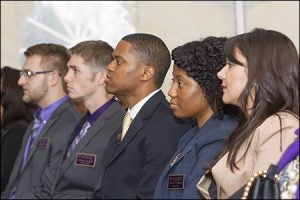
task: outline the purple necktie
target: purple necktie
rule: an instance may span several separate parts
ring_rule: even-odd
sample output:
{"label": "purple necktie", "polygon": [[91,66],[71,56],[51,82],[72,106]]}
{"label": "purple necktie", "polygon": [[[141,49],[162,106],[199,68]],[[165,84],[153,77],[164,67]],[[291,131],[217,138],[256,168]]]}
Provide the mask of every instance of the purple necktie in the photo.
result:
{"label": "purple necktie", "polygon": [[[35,117],[34,119],[34,123],[30,134],[27,141],[26,147],[24,152],[23,157],[21,168],[19,172],[19,174],[21,174],[25,166],[27,159],[27,157],[29,153],[33,142],[37,137],[39,132],[38,133],[39,128],[42,123],[42,120],[40,118],[40,113],[38,112]],[[16,185],[15,185],[10,195],[10,199],[15,199]]]}
{"label": "purple necktie", "polygon": [[91,125],[87,120],[83,125],[81,130],[80,130],[79,134],[76,135],[76,136],[69,147],[69,150],[67,156],[69,156],[70,152],[73,151],[76,146],[79,142],[84,136],[90,127]]}
{"label": "purple necktie", "polygon": [[29,153],[32,146],[33,141],[37,138],[39,132],[38,131],[38,130],[40,126],[42,121],[39,117],[38,115],[34,120],[34,122],[31,133],[29,136],[25,150],[23,157],[22,165],[21,168],[20,173],[22,172],[25,166],[27,159],[27,157]]}

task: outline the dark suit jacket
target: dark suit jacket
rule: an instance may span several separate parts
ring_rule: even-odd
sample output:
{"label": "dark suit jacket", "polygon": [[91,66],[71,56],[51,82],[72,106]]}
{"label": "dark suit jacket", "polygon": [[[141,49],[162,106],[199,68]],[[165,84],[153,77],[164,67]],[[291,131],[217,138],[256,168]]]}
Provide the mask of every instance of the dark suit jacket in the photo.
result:
{"label": "dark suit jacket", "polygon": [[33,146],[31,150],[28,155],[28,159],[24,168],[24,169],[20,175],[19,172],[22,162],[23,156],[28,138],[31,133],[33,122],[29,125],[24,136],[21,149],[16,160],[14,167],[11,174],[9,182],[5,190],[1,195],[2,198],[9,198],[10,194],[15,186],[17,187],[15,197],[17,198],[21,198],[31,192],[33,187],[38,187],[41,183],[41,177],[43,173],[45,168],[61,155],[62,151],[66,145],[68,141],[69,136],[80,118],[80,114],[77,110],[69,100],[67,100],[60,105],[53,113],[43,128],[37,139],[33,142]]}
{"label": "dark suit jacket", "polygon": [[[68,146],[64,152],[65,156],[61,158],[58,171],[55,175],[47,172],[44,175],[42,180],[43,184],[42,188],[37,188],[34,190],[35,198],[73,199],[82,199],[90,197],[94,190],[97,180],[101,179],[103,171],[103,153],[109,140],[115,131],[121,126],[125,111],[120,105],[118,101],[114,101],[100,116],[92,125],[88,130],[85,136],[82,138],[73,151],[67,157]],[[81,125],[85,120],[84,116],[79,125]],[[72,136],[69,141],[72,142]]]}
{"label": "dark suit jacket", "polygon": [[185,131],[190,128],[190,125],[181,123],[174,118],[168,102],[163,94],[160,90],[146,102],[133,121],[121,143],[117,144],[117,135],[121,132],[120,128],[112,137],[105,152],[104,159],[105,170],[102,181],[100,179],[97,186],[94,198],[115,198],[113,199],[127,198],[131,199],[138,198],[153,198],[154,189],[160,174],[164,167],[176,150],[178,140]]}
{"label": "dark suit jacket", "polygon": [[1,127],[1,192],[3,192],[9,180],[10,175],[16,159],[19,151],[21,147],[23,137],[25,133],[28,124],[29,123],[24,120],[20,120],[13,122]]}

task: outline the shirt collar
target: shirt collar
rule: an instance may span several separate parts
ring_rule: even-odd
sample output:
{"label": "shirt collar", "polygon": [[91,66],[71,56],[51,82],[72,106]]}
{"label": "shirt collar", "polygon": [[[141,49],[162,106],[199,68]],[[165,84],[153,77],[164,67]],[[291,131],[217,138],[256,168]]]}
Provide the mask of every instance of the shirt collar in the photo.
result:
{"label": "shirt collar", "polygon": [[86,117],[90,124],[93,124],[100,116],[112,103],[116,101],[115,98],[116,97],[113,97],[104,104],[97,109],[94,113],[90,114],[90,112],[87,112],[87,113]]}
{"label": "shirt collar", "polygon": [[45,124],[46,122],[51,116],[54,111],[64,102],[68,99],[68,96],[66,95],[57,101],[42,109],[37,109],[34,113],[34,117],[36,117],[39,112],[40,114],[40,118]]}
{"label": "shirt collar", "polygon": [[131,108],[128,108],[127,112],[128,112],[132,119],[134,119],[140,110],[147,101],[155,94],[159,91],[161,90],[159,89],[156,90],[152,92],[141,100]]}

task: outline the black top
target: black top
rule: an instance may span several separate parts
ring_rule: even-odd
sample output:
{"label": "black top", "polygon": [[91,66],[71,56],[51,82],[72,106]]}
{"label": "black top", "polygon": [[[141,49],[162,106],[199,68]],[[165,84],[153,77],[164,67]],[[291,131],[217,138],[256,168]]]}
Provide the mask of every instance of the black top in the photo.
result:
{"label": "black top", "polygon": [[3,192],[9,180],[10,174],[21,146],[23,137],[25,133],[28,124],[27,122],[23,120],[18,120],[20,121],[13,122],[1,127],[1,192]]}

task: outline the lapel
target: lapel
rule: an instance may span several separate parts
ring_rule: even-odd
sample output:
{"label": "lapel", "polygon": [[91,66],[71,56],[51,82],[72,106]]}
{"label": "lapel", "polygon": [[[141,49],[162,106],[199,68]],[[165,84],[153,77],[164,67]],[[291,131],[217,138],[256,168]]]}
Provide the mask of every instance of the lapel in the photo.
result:
{"label": "lapel", "polygon": [[254,134],[251,134],[253,135],[246,139],[246,140],[242,145],[239,150],[236,157],[236,163],[237,163],[242,159],[244,158],[244,154],[245,156],[249,148],[254,137]]}
{"label": "lapel", "polygon": [[[23,173],[27,165],[32,157],[36,150],[36,145],[39,140],[40,139],[45,137],[52,133],[51,131],[48,131],[52,126],[58,119],[61,115],[63,111],[65,111],[70,104],[69,100],[67,100],[61,104],[52,114],[36,139],[32,144],[32,149],[30,149],[27,159],[27,161],[24,168]],[[33,121],[30,125],[30,133],[33,125]],[[50,141],[49,141],[50,143],[52,142]],[[24,155],[24,152],[23,153]]]}
{"label": "lapel", "polygon": [[152,115],[161,101],[165,100],[165,97],[161,90],[159,91],[151,97],[143,106],[134,119],[131,124],[124,138],[121,143],[117,144],[115,142],[117,141],[116,137],[117,137],[121,130],[122,129],[118,129],[118,131],[113,135],[114,139],[113,137],[110,142],[106,152],[107,154],[105,160],[105,166],[108,166],[112,161],[118,157],[118,156],[126,147],[136,136],[140,130],[144,127],[145,123],[145,121],[149,119]]}
{"label": "lapel", "polygon": [[32,144],[32,148],[30,149],[26,164],[26,166],[28,162],[29,164],[29,161],[36,150],[36,145],[39,140],[40,139],[44,137],[50,133],[48,131],[50,127],[54,124],[57,119],[57,117],[53,118],[51,117],[47,122],[36,139]]}
{"label": "lapel", "polygon": [[[101,114],[101,115],[92,125],[88,130],[86,134],[71,153],[68,157],[66,157],[62,164],[62,169],[60,175],[63,175],[65,171],[66,170],[70,167],[71,167],[74,162],[76,158],[76,154],[83,151],[85,147],[86,147],[90,144],[89,143],[94,137],[98,135],[105,134],[105,131],[102,131],[107,123],[113,116],[115,112],[119,109],[119,105],[116,105],[119,103],[114,102],[105,112]],[[68,147],[67,146],[66,151],[68,151]]]}
{"label": "lapel", "polygon": [[[139,130],[144,127],[143,119],[140,117],[136,116],[132,123],[127,131],[126,135],[122,141],[121,143],[117,144],[113,144],[114,146],[113,154],[108,158],[111,160],[107,162],[109,163],[117,157],[135,137]],[[121,130],[120,128],[118,133],[122,131]]]}
{"label": "lapel", "polygon": [[[207,137],[208,136],[212,136],[209,134],[204,134],[206,133],[204,129],[201,133],[198,132],[200,131],[195,131],[195,133],[193,137],[190,141],[190,142],[185,145],[188,145],[183,147],[184,148],[181,148],[179,152],[176,152],[176,153],[172,158],[169,163],[169,166],[168,171],[169,171],[173,168],[191,151],[194,146],[195,143],[198,143],[197,146],[202,146],[204,145],[203,142],[207,141]],[[201,143],[199,143],[199,134],[201,134],[206,135],[206,137],[201,137]],[[173,163],[171,167],[171,164],[173,162],[175,163]],[[184,147],[185,147],[187,148],[185,149]],[[179,155],[177,154],[180,153]],[[178,156],[177,158],[175,157]]]}
{"label": "lapel", "polygon": [[[199,133],[199,129],[197,128],[193,128],[191,131],[195,132],[193,133],[191,138],[187,138],[187,141],[178,147],[178,151],[176,151],[176,152],[168,164],[169,167],[167,171],[168,171],[175,167],[179,161],[181,161],[184,157],[184,156],[190,152],[194,145],[194,143],[197,143],[199,134],[203,134],[201,133]],[[171,167],[171,165],[172,161],[173,163]],[[177,154],[180,153],[179,155]]]}
{"label": "lapel", "polygon": [[9,128],[4,127],[6,128],[4,129],[5,128],[1,128],[1,145],[2,143],[2,142],[4,138],[8,133],[9,132]]}
{"label": "lapel", "polygon": [[[190,131],[184,134],[184,135],[191,134],[190,138],[185,138],[185,141],[181,141],[180,140],[181,144],[178,148],[180,154],[177,159],[176,156],[178,155],[178,151],[173,157],[170,162],[174,161],[173,165],[171,167],[169,163],[169,167],[168,169],[170,170],[176,166],[184,157],[186,155],[191,151],[194,146],[196,143],[198,147],[202,147],[209,143],[213,140],[217,138],[219,139],[224,138],[224,134],[220,135],[218,130],[213,130],[215,129],[219,129],[221,126],[222,121],[220,121],[217,117],[216,119],[216,115],[212,115],[208,121],[204,124],[204,126],[199,129],[198,125],[190,130]],[[216,133],[214,134],[211,133]]]}
{"label": "lapel", "polygon": [[8,133],[9,135],[10,130],[16,126],[21,125],[28,126],[28,122],[27,122],[23,120],[18,120],[18,121],[10,123],[2,127],[1,128],[1,145],[4,138],[5,138]]}

